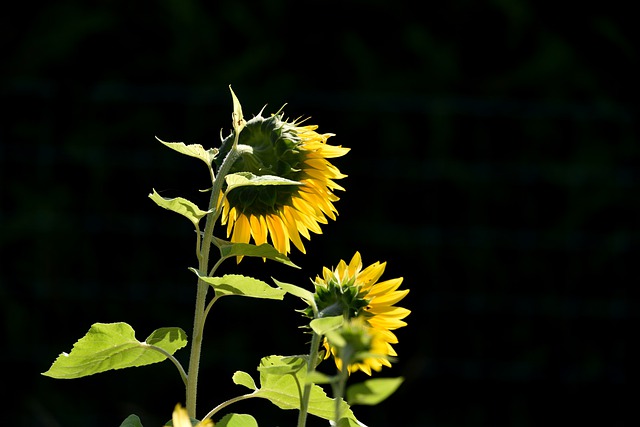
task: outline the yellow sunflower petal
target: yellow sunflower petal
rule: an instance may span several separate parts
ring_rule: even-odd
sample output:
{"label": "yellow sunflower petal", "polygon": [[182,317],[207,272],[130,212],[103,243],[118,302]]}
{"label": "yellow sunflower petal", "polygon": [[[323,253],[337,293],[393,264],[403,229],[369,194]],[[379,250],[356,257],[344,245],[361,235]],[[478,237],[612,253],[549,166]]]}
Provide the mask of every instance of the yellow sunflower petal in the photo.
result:
{"label": "yellow sunflower petal", "polygon": [[251,232],[250,225],[249,221],[245,215],[241,215],[236,218],[234,229],[233,227],[232,241],[239,243],[248,243],[250,238]]}
{"label": "yellow sunflower petal", "polygon": [[387,294],[396,290],[403,282],[403,278],[396,278],[381,282],[376,283],[370,287],[368,293],[368,297],[378,297],[376,296]]}
{"label": "yellow sunflower petal", "polygon": [[267,229],[266,224],[262,216],[259,217],[252,214],[249,218],[251,233],[254,239],[256,245],[260,245],[266,243],[267,237]]}
{"label": "yellow sunflower petal", "polygon": [[[375,308],[386,305],[387,306],[393,305],[401,300],[409,293],[409,289],[404,290],[392,292],[385,294],[373,297],[369,306],[376,307],[370,311],[375,311]],[[366,296],[371,298],[371,292]]]}

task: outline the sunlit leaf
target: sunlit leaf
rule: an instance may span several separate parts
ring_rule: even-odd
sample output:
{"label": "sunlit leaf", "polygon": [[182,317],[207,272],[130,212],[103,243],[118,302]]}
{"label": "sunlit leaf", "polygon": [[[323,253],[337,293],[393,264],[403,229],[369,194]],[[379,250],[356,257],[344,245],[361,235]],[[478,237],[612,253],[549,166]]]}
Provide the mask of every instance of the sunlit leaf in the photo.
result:
{"label": "sunlit leaf", "polygon": [[300,268],[292,262],[290,260],[287,256],[277,251],[272,245],[265,243],[257,246],[249,243],[233,243],[217,238],[213,239],[218,247],[219,247],[222,258],[228,258],[238,256],[246,256],[270,259],[295,268]]}
{"label": "sunlit leaf", "polygon": [[344,320],[343,316],[331,316],[329,317],[313,319],[310,323],[311,328],[319,335],[326,335],[330,331],[335,330],[343,324]]}
{"label": "sunlit leaf", "polygon": [[221,420],[215,422],[215,427],[258,427],[257,421],[251,415],[245,414],[237,414],[233,413],[225,415]]}
{"label": "sunlit leaf", "polygon": [[305,289],[292,284],[281,282],[274,278],[271,279],[276,283],[276,285],[288,293],[292,295],[296,296],[300,298],[308,304],[312,306],[315,306],[314,294],[311,292]]}
{"label": "sunlit leaf", "polygon": [[396,378],[378,378],[370,379],[360,383],[349,386],[346,393],[346,398],[350,405],[376,405],[394,393],[404,380],[403,376]]}
{"label": "sunlit leaf", "polygon": [[[293,356],[269,356],[262,359],[259,366],[260,376],[260,389],[254,392],[254,396],[267,399],[277,406],[282,409],[299,409],[300,403],[300,395],[306,380],[306,365],[299,364],[296,359],[304,362],[304,358]],[[323,389],[314,383],[311,388],[308,410],[310,414],[329,420],[333,420],[335,413],[335,400],[328,397]],[[342,417],[357,422],[355,416],[346,402],[342,401],[340,405]],[[293,365],[296,369],[292,370]]]}
{"label": "sunlit leaf", "polygon": [[270,175],[263,175],[259,176],[249,172],[239,172],[226,175],[225,178],[227,185],[227,192],[228,192],[239,187],[248,186],[260,186],[283,185],[302,185],[302,183],[297,181],[287,179],[282,177]]}
{"label": "sunlit leaf", "polygon": [[163,361],[167,358],[164,354],[152,348],[152,345],[162,349],[171,355],[177,350],[186,346],[187,341],[185,332],[178,328],[162,328],[155,331],[143,342],[137,341],[133,328],[125,323],[97,323],[93,324],[87,334],[75,343],[70,353],[63,353],[55,360],[50,369],[42,374],[53,378],[64,379],[79,378],[110,370],[147,365]]}
{"label": "sunlit leaf", "polygon": [[241,371],[236,371],[233,375],[232,379],[234,383],[238,385],[242,385],[252,390],[256,390],[257,387],[252,377],[248,373]]}
{"label": "sunlit leaf", "polygon": [[196,269],[190,267],[190,270],[196,273],[200,279],[209,284],[214,288],[218,297],[233,295],[266,299],[277,299],[282,300],[285,293],[283,290],[269,286],[266,282],[250,277],[234,274],[225,275],[221,277],[210,277],[200,275]]}
{"label": "sunlit leaf", "polygon": [[199,144],[191,144],[187,145],[182,142],[167,142],[163,141],[156,137],[157,140],[166,146],[174,150],[186,155],[200,159],[208,165],[211,165],[217,154],[218,150],[214,148],[206,150]]}
{"label": "sunlit leaf", "polygon": [[201,210],[198,206],[186,199],[180,197],[174,198],[165,198],[159,195],[154,188],[153,193],[149,194],[149,197],[161,207],[178,213],[188,218],[196,227],[201,218],[202,218],[210,212]]}

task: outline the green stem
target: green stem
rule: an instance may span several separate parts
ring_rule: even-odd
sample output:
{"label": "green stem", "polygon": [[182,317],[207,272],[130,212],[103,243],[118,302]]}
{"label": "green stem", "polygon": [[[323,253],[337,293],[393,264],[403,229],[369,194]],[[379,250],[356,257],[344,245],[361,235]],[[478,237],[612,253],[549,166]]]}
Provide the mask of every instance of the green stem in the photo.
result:
{"label": "green stem", "polygon": [[186,372],[180,363],[173,355],[169,353],[165,350],[157,346],[151,345],[144,343],[149,348],[159,352],[172,361],[177,368],[183,381],[186,387],[188,381]]}
{"label": "green stem", "polygon": [[[205,319],[205,308],[207,292],[210,285],[199,279],[197,285],[197,289],[193,329],[186,390],[186,409],[191,417],[196,418],[196,406],[198,377]],[[217,175],[214,179],[208,208],[213,212],[207,214],[205,227],[199,257],[199,274],[207,276],[210,250],[213,237],[213,228],[220,214],[218,207],[218,202],[225,176],[239,155],[235,143],[224,160]]]}
{"label": "green stem", "polygon": [[[312,383],[306,383],[304,388],[302,397],[300,403],[300,410],[298,420],[297,427],[305,427],[308,411],[308,407],[312,385]],[[318,349],[320,341],[320,337],[317,333],[313,332],[311,343],[311,347],[309,355],[309,359],[307,365],[307,375],[311,374],[315,369],[316,364],[315,364],[318,354]]]}
{"label": "green stem", "polygon": [[341,370],[332,384],[333,391],[335,403],[335,408],[334,421],[336,426],[337,426],[341,417],[341,405],[343,401],[344,394],[346,382],[348,378],[349,374],[348,375],[347,365],[343,365],[343,370]]}
{"label": "green stem", "polygon": [[220,410],[236,402],[255,397],[255,393],[250,393],[248,394],[242,395],[228,400],[220,404],[210,411],[203,419],[204,420],[212,417],[216,413]]}

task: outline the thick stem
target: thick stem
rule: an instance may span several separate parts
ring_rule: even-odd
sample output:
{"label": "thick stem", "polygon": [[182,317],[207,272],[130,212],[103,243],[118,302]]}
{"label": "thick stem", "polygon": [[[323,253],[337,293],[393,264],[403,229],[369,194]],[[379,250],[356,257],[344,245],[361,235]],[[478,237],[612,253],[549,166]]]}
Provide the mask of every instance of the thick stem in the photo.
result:
{"label": "thick stem", "polygon": [[[199,279],[197,286],[197,291],[194,315],[194,324],[193,328],[186,395],[186,409],[191,417],[196,418],[196,406],[198,377],[205,319],[205,308],[207,292],[210,285]],[[217,175],[214,180],[209,203],[210,212],[206,217],[206,223],[199,256],[199,273],[206,277],[208,270],[209,258],[214,226],[220,214],[218,204],[225,176],[229,171],[239,154],[236,148],[237,144],[234,145],[224,160]]]}
{"label": "thick stem", "polygon": [[334,418],[335,426],[337,426],[339,422],[342,415],[341,406],[344,399],[344,393],[346,384],[349,374],[346,365],[343,365],[343,368],[336,377],[332,385],[335,403],[335,409]]}
{"label": "thick stem", "polygon": [[[311,383],[306,383],[304,388],[302,397],[300,403],[300,409],[297,427],[305,427],[308,411],[308,407],[311,389],[313,384]],[[310,351],[307,366],[307,375],[311,374],[315,369],[315,362],[317,358],[320,339],[320,335],[314,332],[313,332]]]}

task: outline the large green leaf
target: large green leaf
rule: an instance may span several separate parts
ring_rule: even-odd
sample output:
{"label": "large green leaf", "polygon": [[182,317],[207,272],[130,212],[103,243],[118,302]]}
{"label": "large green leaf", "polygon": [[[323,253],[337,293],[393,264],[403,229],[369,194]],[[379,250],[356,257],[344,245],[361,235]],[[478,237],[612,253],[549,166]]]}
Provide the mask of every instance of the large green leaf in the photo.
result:
{"label": "large green leaf", "polygon": [[219,151],[215,148],[206,150],[199,144],[191,144],[187,145],[182,142],[167,142],[163,141],[156,137],[157,140],[166,146],[174,150],[186,155],[200,159],[208,165],[210,166]]}
{"label": "large green leaf", "polygon": [[[261,359],[258,369],[260,373],[260,388],[253,392],[253,396],[266,399],[282,409],[300,409],[300,396],[305,384],[307,367],[304,357],[298,356],[269,356]],[[310,414],[329,420],[333,420],[335,413],[335,400],[328,397],[323,389],[319,386],[314,384],[311,388],[308,410]],[[355,416],[347,403],[343,401],[341,405],[342,417],[357,423]]]}
{"label": "large green leaf", "polygon": [[238,256],[244,256],[259,257],[273,260],[295,268],[300,268],[292,262],[290,260],[287,256],[279,252],[271,245],[267,243],[264,243],[259,246],[247,243],[234,243],[218,238],[214,237],[214,242],[219,249],[223,259]]}
{"label": "large green leaf", "polygon": [[149,197],[161,207],[173,211],[182,215],[189,219],[196,227],[201,219],[202,218],[212,211],[204,211],[192,202],[186,199],[180,197],[174,198],[165,198],[159,195],[154,188],[153,193],[149,194]]}
{"label": "large green leaf", "polygon": [[378,378],[370,379],[360,383],[349,386],[346,393],[346,398],[350,405],[376,405],[394,393],[404,380],[403,376],[396,378]]}
{"label": "large green leaf", "polygon": [[154,346],[171,355],[177,350],[186,346],[187,341],[185,332],[179,328],[162,328],[155,331],[143,342],[137,341],[133,328],[125,323],[97,323],[93,324],[87,334],[75,343],[70,353],[61,353],[48,370],[43,375],[60,379],[70,379],[83,377],[110,370],[142,366],[164,361],[167,356],[153,347]]}
{"label": "large green leaf", "polygon": [[218,297],[233,295],[265,299],[275,299],[282,300],[285,293],[282,289],[271,287],[266,282],[253,278],[235,274],[230,274],[218,277],[201,276],[197,270],[193,268],[188,268],[198,275],[200,279],[209,284],[215,289],[216,295]]}

